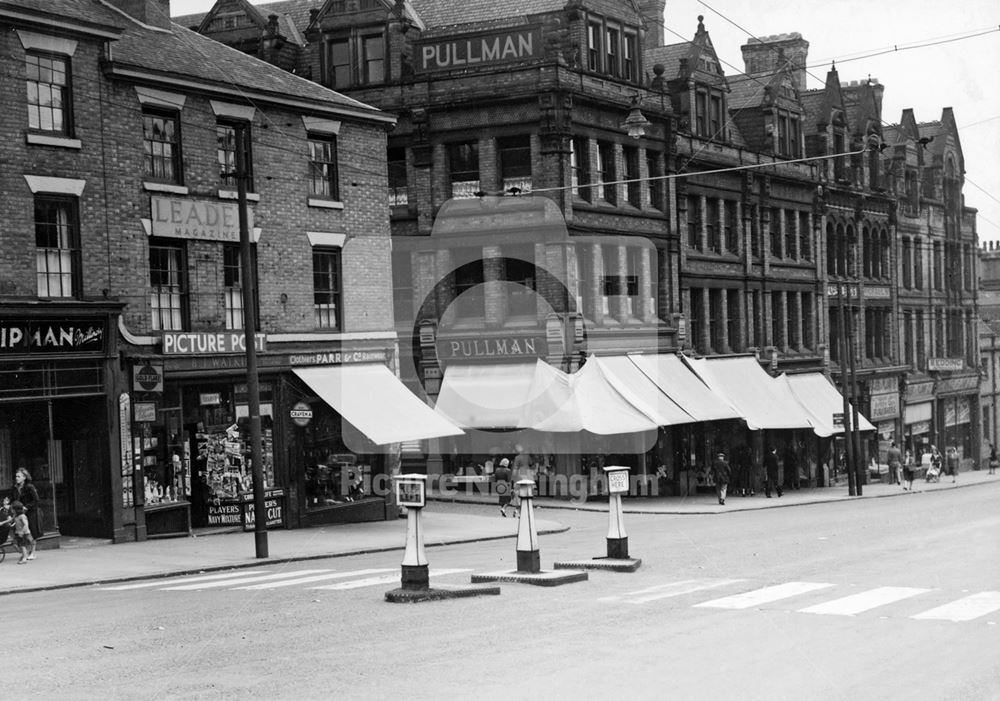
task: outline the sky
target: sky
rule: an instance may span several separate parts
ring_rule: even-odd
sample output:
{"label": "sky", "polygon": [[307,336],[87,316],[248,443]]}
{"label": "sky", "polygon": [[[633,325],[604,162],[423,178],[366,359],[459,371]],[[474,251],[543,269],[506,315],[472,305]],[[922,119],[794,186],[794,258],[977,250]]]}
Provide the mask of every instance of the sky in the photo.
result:
{"label": "sky", "polygon": [[[807,89],[821,88],[832,61],[836,61],[840,81],[876,79],[885,86],[882,119],[887,124],[899,123],[903,109],[912,108],[917,122],[939,121],[943,107],[953,107],[965,159],[966,181],[964,192],[967,206],[979,209],[977,228],[980,241],[1000,241],[1000,78],[995,67],[1000,66],[1000,3],[996,0],[962,0],[953,4],[937,0],[836,0],[770,0],[763,2],[720,0],[667,0],[664,22],[665,43],[670,44],[693,38],[701,14],[727,76],[744,72],[740,47],[750,38],[798,31],[809,44]],[[177,15],[209,11],[215,0],[171,0],[171,13]]]}

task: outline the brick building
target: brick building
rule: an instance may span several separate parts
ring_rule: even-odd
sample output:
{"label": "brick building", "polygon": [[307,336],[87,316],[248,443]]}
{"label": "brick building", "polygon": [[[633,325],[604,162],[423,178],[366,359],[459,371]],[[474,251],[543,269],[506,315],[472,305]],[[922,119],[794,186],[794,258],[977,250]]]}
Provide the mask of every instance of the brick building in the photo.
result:
{"label": "brick building", "polygon": [[976,210],[964,205],[964,158],[952,108],[945,108],[939,121],[918,123],[911,109],[904,110],[900,123],[885,129],[887,175],[897,199],[897,236],[899,243],[897,278],[898,306],[896,332],[900,335],[901,359],[911,369],[904,381],[904,441],[918,452],[927,445],[957,446],[965,466],[979,465],[982,432],[980,400],[979,341],[977,312],[978,295]]}
{"label": "brick building", "polygon": [[46,531],[127,540],[187,531],[194,525],[241,524],[250,476],[247,442],[248,395],[245,360],[237,162],[246,163],[247,229],[251,238],[266,480],[270,521],[288,527],[328,520],[385,518],[384,498],[347,500],[347,480],[391,470],[377,445],[412,436],[401,419],[373,420],[370,409],[343,396],[360,382],[381,403],[411,402],[429,414],[395,379],[396,353],[391,307],[389,217],[384,205],[386,132],[394,117],[172,24],[167,0],[29,0],[0,8],[5,73],[3,128],[3,258],[0,262],[0,490],[10,486],[14,468],[25,466],[35,473]]}

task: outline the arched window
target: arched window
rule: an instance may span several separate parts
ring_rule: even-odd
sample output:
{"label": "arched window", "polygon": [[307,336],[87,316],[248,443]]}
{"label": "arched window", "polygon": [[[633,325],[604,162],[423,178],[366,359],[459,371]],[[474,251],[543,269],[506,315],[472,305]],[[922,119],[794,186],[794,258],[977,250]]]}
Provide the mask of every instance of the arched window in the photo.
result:
{"label": "arched window", "polygon": [[828,222],[826,229],[826,244],[827,272],[828,276],[833,276],[837,275],[837,260],[838,256],[836,235],[832,223]]}

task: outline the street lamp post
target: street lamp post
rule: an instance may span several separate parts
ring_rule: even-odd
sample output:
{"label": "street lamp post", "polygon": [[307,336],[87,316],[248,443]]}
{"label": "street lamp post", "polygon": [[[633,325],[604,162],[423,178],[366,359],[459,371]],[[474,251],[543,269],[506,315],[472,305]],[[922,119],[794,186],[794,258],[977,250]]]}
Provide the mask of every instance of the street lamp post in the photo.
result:
{"label": "street lamp post", "polygon": [[248,137],[246,125],[240,124],[235,129],[236,146],[235,153],[235,174],[237,185],[239,227],[244,336],[246,352],[248,399],[250,431],[254,513],[255,553],[257,558],[268,558],[268,547],[266,525],[266,513],[263,478],[262,441],[259,401],[259,388],[256,353],[256,328],[255,313],[256,281],[252,264],[250,236],[247,212],[247,178],[246,148]]}
{"label": "street lamp post", "polygon": [[852,438],[852,423],[854,418],[851,412],[850,392],[851,384],[849,380],[848,357],[851,353],[850,342],[846,317],[844,296],[846,287],[844,282],[837,281],[837,291],[840,332],[839,336],[840,354],[841,386],[843,405],[844,431],[844,447],[847,466],[849,496],[856,496],[856,481],[854,445]]}

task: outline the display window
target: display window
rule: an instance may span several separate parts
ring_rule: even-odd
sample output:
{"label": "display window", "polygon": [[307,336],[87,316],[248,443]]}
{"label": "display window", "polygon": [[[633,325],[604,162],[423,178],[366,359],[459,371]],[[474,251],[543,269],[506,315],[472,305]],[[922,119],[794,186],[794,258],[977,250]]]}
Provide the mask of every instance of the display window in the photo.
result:
{"label": "display window", "polygon": [[355,446],[366,443],[356,433],[345,440],[345,431],[354,431],[339,415],[316,397],[306,398],[313,409],[313,418],[308,426],[302,427],[300,436],[304,466],[302,475],[306,510],[317,510],[341,506],[362,500],[372,496],[372,473],[377,471],[378,460],[374,444],[370,453],[355,453],[347,445]]}

